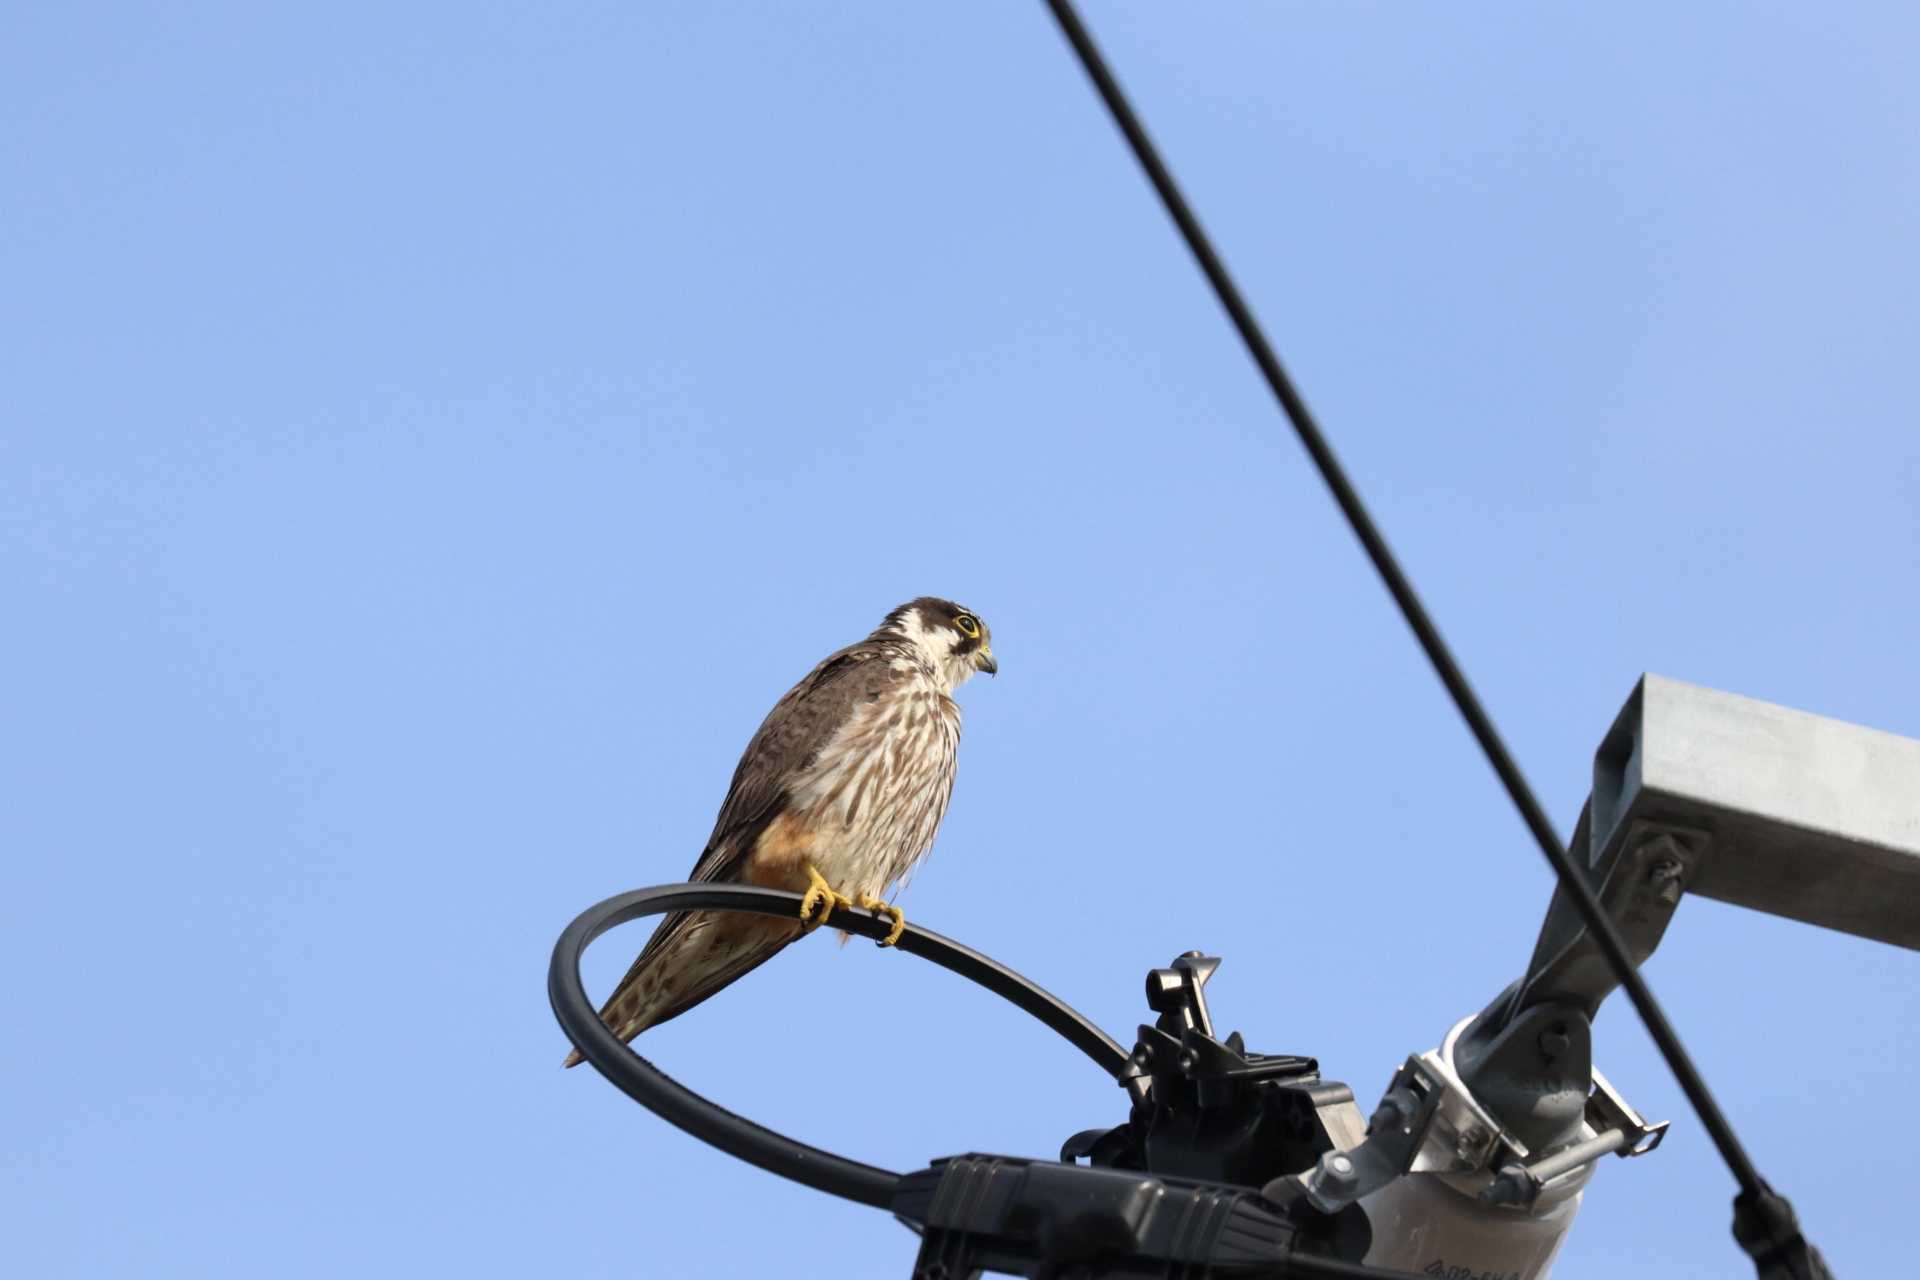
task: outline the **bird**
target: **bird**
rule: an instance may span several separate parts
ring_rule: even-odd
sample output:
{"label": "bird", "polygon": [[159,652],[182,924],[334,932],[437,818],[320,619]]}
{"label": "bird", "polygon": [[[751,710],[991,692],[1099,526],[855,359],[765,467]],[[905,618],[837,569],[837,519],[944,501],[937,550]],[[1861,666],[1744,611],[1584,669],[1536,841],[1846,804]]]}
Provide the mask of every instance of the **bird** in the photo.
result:
{"label": "bird", "polygon": [[[664,918],[599,1013],[602,1020],[623,1042],[694,1007],[824,922],[837,907],[857,906],[891,917],[891,928],[879,945],[894,946],[905,929],[904,913],[886,898],[929,852],[946,811],[955,776],[962,715],[952,693],[976,673],[998,674],[989,628],[972,609],[928,595],[893,608],[866,638],[828,655],[779,699],[748,743],[689,881],[754,885],[803,893],[797,919],[704,910],[675,911]],[[569,1068],[583,1060],[577,1049],[564,1062]]]}

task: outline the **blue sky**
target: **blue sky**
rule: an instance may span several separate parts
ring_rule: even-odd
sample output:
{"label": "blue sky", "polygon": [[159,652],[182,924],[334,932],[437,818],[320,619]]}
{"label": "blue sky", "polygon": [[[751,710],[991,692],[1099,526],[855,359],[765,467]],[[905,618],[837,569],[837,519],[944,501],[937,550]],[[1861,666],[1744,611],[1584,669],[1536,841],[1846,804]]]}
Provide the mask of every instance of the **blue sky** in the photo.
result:
{"label": "blue sky", "polygon": [[[1397,1063],[1481,1005],[1524,966],[1551,882],[1040,6],[679,5],[634,7],[12,5],[0,22],[0,584],[4,585],[0,939],[12,1049],[0,1058],[5,1270],[34,1276],[905,1274],[914,1242],[890,1219],[757,1174],[667,1128],[562,1057],[542,988],[551,940],[590,901],[687,873],[754,724],[792,679],[910,595],[956,596],[992,623],[1002,676],[968,686],[959,784],[940,844],[901,902],[911,916],[1024,970],[1127,1040],[1144,970],[1191,946],[1222,955],[1215,1015],[1262,1050],[1311,1053],[1371,1103]],[[1099,3],[1087,16],[1563,831],[1584,798],[1593,747],[1644,669],[1917,736],[1920,120],[1911,6],[1448,6]],[[1048,1155],[1068,1133],[1123,1117],[1120,1094],[1018,1013],[910,958],[817,938],[645,1041],[660,1064],[763,1122],[896,1169],[967,1148]],[[1754,1154],[1844,1275],[1903,1272],[1913,1168],[1877,1121],[1911,1088],[1920,958],[1706,901],[1687,901],[1648,972]],[[1676,1126],[1657,1157],[1601,1168],[1559,1274],[1736,1275],[1726,1175],[1628,1009],[1599,1018],[1597,1059],[1631,1100]],[[637,925],[589,956],[602,991],[641,941]]]}

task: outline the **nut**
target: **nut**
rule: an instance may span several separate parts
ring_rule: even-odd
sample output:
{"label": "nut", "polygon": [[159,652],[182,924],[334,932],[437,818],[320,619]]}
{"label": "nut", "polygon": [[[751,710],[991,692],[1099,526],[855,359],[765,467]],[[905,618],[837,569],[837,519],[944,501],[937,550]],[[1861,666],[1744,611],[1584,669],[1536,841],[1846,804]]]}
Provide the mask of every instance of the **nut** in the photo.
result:
{"label": "nut", "polygon": [[1684,866],[1677,858],[1665,857],[1655,862],[1648,871],[1647,882],[1655,891],[1660,900],[1668,905],[1677,904],[1683,892]]}

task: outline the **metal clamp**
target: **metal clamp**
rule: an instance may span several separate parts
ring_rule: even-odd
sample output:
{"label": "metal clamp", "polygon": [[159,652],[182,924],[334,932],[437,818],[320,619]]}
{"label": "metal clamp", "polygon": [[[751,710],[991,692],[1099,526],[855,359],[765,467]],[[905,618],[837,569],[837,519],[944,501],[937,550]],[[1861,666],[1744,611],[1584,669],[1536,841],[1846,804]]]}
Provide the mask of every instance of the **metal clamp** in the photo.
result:
{"label": "metal clamp", "polygon": [[1648,1125],[1596,1068],[1593,1072],[1594,1090],[1586,1106],[1585,1122],[1595,1135],[1531,1163],[1510,1163],[1503,1166],[1477,1198],[1489,1205],[1531,1206],[1549,1184],[1611,1153],[1627,1158],[1648,1154],[1659,1146],[1668,1130],[1669,1121]]}
{"label": "metal clamp", "polygon": [[1455,1027],[1440,1050],[1410,1056],[1396,1073],[1369,1124],[1367,1138],[1355,1147],[1323,1153],[1316,1167],[1297,1178],[1310,1202],[1324,1212],[1336,1212],[1408,1173],[1487,1176],[1488,1184],[1478,1193],[1482,1204],[1529,1208],[1547,1185],[1610,1153],[1634,1157],[1652,1152],[1664,1138],[1669,1123],[1648,1124],[1596,1068],[1582,1118],[1585,1137],[1541,1157],[1479,1102],[1451,1066],[1453,1046],[1470,1020]]}

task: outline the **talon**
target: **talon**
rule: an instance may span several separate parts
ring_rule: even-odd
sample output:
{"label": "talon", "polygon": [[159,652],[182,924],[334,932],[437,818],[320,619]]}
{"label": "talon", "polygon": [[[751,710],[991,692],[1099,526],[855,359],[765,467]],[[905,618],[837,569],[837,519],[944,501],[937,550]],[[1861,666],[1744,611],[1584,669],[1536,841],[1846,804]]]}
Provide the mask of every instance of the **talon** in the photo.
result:
{"label": "talon", "polygon": [[[853,906],[852,900],[834,890],[816,868],[809,864],[807,870],[809,885],[800,903],[799,916],[803,925],[803,932],[811,932],[825,922],[836,908]],[[819,909],[818,919],[812,919],[816,905]]]}
{"label": "talon", "polygon": [[884,947],[894,946],[903,934],[905,926],[903,911],[895,905],[862,892],[856,899],[856,903],[859,907],[889,916],[893,922],[890,932],[882,939],[877,940],[877,945]]}

